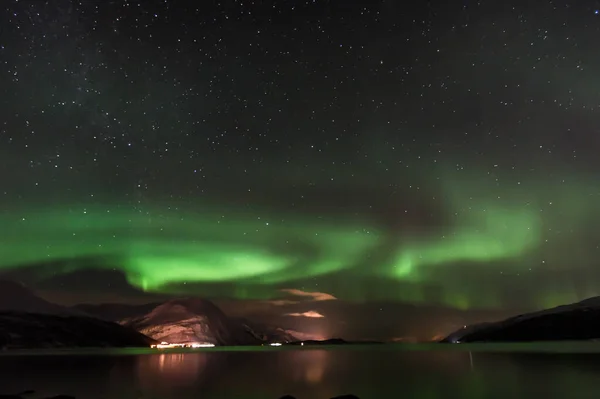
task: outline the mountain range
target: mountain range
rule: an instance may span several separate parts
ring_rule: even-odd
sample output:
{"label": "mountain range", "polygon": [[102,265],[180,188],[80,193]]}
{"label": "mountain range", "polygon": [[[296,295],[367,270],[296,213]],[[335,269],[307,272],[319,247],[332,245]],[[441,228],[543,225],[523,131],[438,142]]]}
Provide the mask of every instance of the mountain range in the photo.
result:
{"label": "mountain range", "polygon": [[19,312],[39,314],[44,314],[68,316],[84,316],[87,314],[74,308],[69,308],[49,302],[39,297],[23,285],[9,280],[0,280],[0,312]]}
{"label": "mountain range", "polygon": [[566,341],[595,340],[600,339],[600,297],[593,297],[577,303],[561,306],[549,309],[520,315],[496,322],[481,323],[463,327],[444,338],[441,342],[452,343],[497,342],[523,342],[546,341]]}
{"label": "mountain range", "polygon": [[204,343],[218,345],[256,345],[273,342],[289,342],[297,339],[283,330],[255,323],[244,319],[230,318],[222,310],[209,300],[192,297],[171,299],[165,302],[143,305],[75,305],[74,310],[88,313],[118,323],[123,326],[131,328],[159,341],[164,341],[172,343]]}
{"label": "mountain range", "polygon": [[0,281],[0,349],[19,349],[69,347],[115,347],[148,346],[156,341],[132,329],[126,328],[114,323],[102,320],[75,309],[67,308],[47,301],[37,296],[31,291],[19,283],[8,281]]}
{"label": "mountain range", "polygon": [[[0,280],[0,349],[74,347],[147,347],[154,343],[165,341],[171,343],[198,343],[218,345],[256,345],[272,343],[292,343],[300,341],[281,327],[265,325],[245,318],[227,316],[217,305],[207,299],[192,297],[178,298],[140,305],[118,304],[85,304],[68,307],[52,303],[38,296],[23,285],[9,280]],[[600,297],[594,297],[577,303],[520,315],[500,321],[467,325],[444,338],[440,342],[457,343],[480,342],[520,342],[574,340],[600,340]]]}
{"label": "mountain range", "polygon": [[10,281],[0,281],[0,348],[16,348],[138,346],[147,347],[153,343],[165,341],[171,343],[200,343],[218,345],[256,345],[273,342],[290,342],[296,339],[284,330],[243,319],[228,317],[222,310],[209,300],[191,297],[172,299],[164,302],[139,305],[114,304],[63,306],[46,301],[21,284]]}

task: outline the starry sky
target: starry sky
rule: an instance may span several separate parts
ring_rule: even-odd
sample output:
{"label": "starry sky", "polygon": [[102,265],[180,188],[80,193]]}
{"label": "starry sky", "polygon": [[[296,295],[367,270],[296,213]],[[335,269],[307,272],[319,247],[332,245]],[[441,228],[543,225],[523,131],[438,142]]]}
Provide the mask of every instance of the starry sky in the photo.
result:
{"label": "starry sky", "polygon": [[544,308],[599,295],[600,149],[599,11],[599,1],[425,1],[412,3],[388,0],[326,1],[69,1],[5,1],[0,9],[0,269],[11,276],[76,301],[78,293],[102,293],[104,298],[194,294],[245,304],[298,305],[287,297],[305,298],[304,308],[282,311],[287,317],[318,319],[329,317],[315,303],[328,303],[331,315],[347,304],[374,306],[390,319],[409,307],[470,311]]}

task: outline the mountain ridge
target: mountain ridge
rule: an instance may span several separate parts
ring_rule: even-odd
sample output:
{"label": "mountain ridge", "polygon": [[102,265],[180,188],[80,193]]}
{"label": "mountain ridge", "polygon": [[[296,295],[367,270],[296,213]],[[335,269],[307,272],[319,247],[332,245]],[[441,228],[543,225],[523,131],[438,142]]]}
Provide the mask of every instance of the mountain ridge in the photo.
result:
{"label": "mountain ridge", "polygon": [[9,280],[0,280],[0,349],[23,349],[67,347],[147,347],[156,341],[134,330],[124,327],[116,323],[102,320],[79,310],[66,307],[52,303],[38,296],[31,290],[23,284]]}
{"label": "mountain ridge", "polygon": [[114,323],[91,317],[48,314],[11,311],[0,311],[0,348],[4,350],[25,349],[62,348],[121,347],[148,347],[156,341],[136,331]]}
{"label": "mountain ridge", "polygon": [[174,343],[208,343],[216,345],[257,345],[273,342],[289,342],[297,339],[281,328],[260,323],[244,318],[227,316],[218,306],[208,299],[190,296],[171,299],[163,302],[156,302],[143,305],[109,304],[102,304],[96,305],[90,304],[76,305],[74,308],[107,320],[114,321],[125,326],[133,328],[159,341]]}
{"label": "mountain ridge", "polygon": [[522,342],[600,339],[600,297],[593,297],[578,302],[538,311],[518,315],[496,322],[480,323],[464,327],[450,334],[440,342],[447,343],[488,342]]}
{"label": "mountain ridge", "polygon": [[[275,340],[279,341],[284,334],[276,334],[277,330],[259,332],[258,323],[242,322],[238,319],[230,318],[216,305],[209,300],[195,297],[184,297],[169,300],[160,304],[147,313],[136,317],[129,318],[119,321],[120,324],[133,328],[157,340],[173,343],[185,343],[190,342],[207,343],[217,345],[258,345]],[[292,337],[288,335],[285,339]]]}
{"label": "mountain ridge", "polygon": [[[15,322],[15,328],[19,330],[20,337],[26,333],[22,330],[36,319],[42,324],[48,322],[58,330],[65,329],[65,340],[78,346],[72,332],[68,327],[69,320],[79,329],[87,330],[89,335],[96,336],[89,330],[93,325],[104,326],[99,328],[115,325],[144,335],[154,341],[176,343],[207,343],[217,345],[257,345],[273,342],[289,342],[296,339],[283,329],[254,322],[247,319],[229,318],[218,306],[208,299],[190,296],[170,299],[166,301],[138,305],[120,304],[83,304],[67,307],[52,303],[38,296],[23,284],[9,280],[0,280],[0,324],[2,320],[2,312],[7,312],[12,315],[6,317],[18,320],[16,314],[20,314],[21,322]],[[134,346],[146,346],[149,341],[145,340],[140,341],[132,340]],[[5,323],[2,331],[10,335],[9,323]],[[62,317],[66,320],[59,321],[55,318]],[[50,315],[54,318],[44,317]]]}
{"label": "mountain ridge", "polygon": [[24,285],[18,282],[10,280],[0,279],[0,311],[11,311],[28,313],[49,314],[69,316],[77,315],[86,316],[81,310],[66,307],[52,303],[38,296],[30,289]]}

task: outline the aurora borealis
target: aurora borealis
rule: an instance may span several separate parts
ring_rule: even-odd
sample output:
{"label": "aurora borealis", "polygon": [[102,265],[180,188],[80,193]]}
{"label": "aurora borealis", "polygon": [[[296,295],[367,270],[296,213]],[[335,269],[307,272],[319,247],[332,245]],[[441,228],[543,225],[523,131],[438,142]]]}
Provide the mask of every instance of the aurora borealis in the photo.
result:
{"label": "aurora borealis", "polygon": [[351,302],[384,301],[463,309],[530,309],[557,305],[600,294],[599,245],[600,190],[597,130],[599,99],[596,71],[600,64],[595,47],[600,21],[590,5],[556,2],[531,6],[495,1],[453,5],[439,2],[408,6],[389,1],[323,2],[296,5],[200,4],[155,1],[46,3],[9,1],[2,11],[0,41],[2,104],[0,111],[0,268],[9,273],[32,272],[38,282],[84,270],[105,269],[123,273],[129,284],[147,293],[188,294],[244,299],[277,298],[282,288],[323,292]]}
{"label": "aurora borealis", "polygon": [[[376,221],[373,216],[360,219],[350,213],[325,217],[302,213],[263,210],[237,212],[235,207],[199,204],[189,211],[182,207],[165,211],[157,203],[141,212],[121,209],[118,205],[102,204],[92,208],[58,206],[46,209],[31,207],[3,218],[3,241],[6,245],[1,267],[5,268],[24,267],[45,262],[57,262],[51,273],[67,273],[85,267],[117,268],[125,273],[130,283],[148,292],[176,292],[183,284],[204,283],[234,283],[235,289],[231,294],[259,298],[276,294],[278,287],[297,284],[303,286],[322,279],[322,287],[327,288],[327,281],[337,281],[338,297],[360,301],[373,296],[388,300],[400,299],[418,303],[431,301],[419,287],[442,286],[439,298],[445,305],[457,307],[502,306],[502,289],[515,282],[533,284],[552,272],[557,275],[570,271],[569,260],[577,260],[579,267],[590,267],[598,248],[590,245],[587,233],[596,223],[594,198],[585,195],[585,187],[593,187],[594,183],[576,185],[564,183],[565,190],[553,196],[554,200],[543,205],[542,198],[550,198],[553,189],[539,178],[536,182],[518,185],[513,192],[499,198],[493,188],[456,182],[440,194],[446,201],[429,216],[428,226],[408,223],[395,228]],[[575,278],[578,290],[553,292],[555,285],[537,287],[538,295],[530,298],[538,307],[557,298],[595,295],[594,285]],[[381,286],[355,289],[361,278],[387,279],[386,290]],[[484,278],[495,279],[490,285],[464,287],[465,281]],[[402,222],[402,213],[395,216]]]}

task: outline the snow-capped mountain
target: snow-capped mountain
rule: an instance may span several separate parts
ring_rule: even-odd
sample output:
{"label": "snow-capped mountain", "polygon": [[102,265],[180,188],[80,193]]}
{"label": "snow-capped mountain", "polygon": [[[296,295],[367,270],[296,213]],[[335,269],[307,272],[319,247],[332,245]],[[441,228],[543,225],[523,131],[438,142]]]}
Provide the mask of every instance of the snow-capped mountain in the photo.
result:
{"label": "snow-capped mountain", "polygon": [[264,343],[284,340],[293,340],[293,338],[281,330],[267,327],[244,320],[230,319],[222,310],[209,300],[198,298],[181,298],[171,300],[157,305],[148,312],[139,316],[129,317],[118,322],[123,325],[134,329],[159,341],[164,341],[174,343],[208,343],[216,345],[256,345]]}
{"label": "snow-capped mountain", "polygon": [[297,339],[281,328],[263,325],[246,319],[239,319],[229,318],[219,307],[209,300],[198,298],[189,297],[169,300],[165,302],[142,305],[109,304],[101,305],[79,305],[74,308],[80,311],[84,311],[107,320],[115,321],[123,325],[134,329],[159,341],[164,341],[172,343],[210,343],[216,345],[254,345],[273,342],[290,342]]}
{"label": "snow-capped mountain", "polygon": [[172,343],[190,343],[195,342],[219,345],[238,345],[259,344],[258,340],[246,331],[238,324],[229,319],[219,308],[210,301],[198,298],[183,298],[170,300],[155,307],[147,313],[137,317],[128,318],[120,321],[120,324],[134,329],[159,341],[164,341]]}

